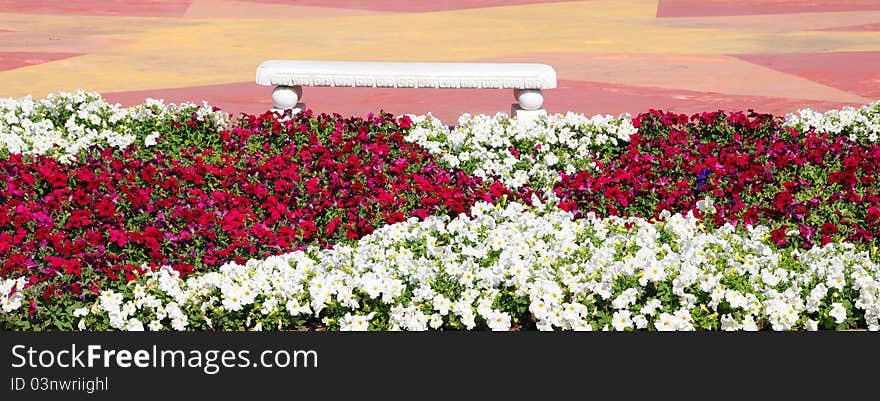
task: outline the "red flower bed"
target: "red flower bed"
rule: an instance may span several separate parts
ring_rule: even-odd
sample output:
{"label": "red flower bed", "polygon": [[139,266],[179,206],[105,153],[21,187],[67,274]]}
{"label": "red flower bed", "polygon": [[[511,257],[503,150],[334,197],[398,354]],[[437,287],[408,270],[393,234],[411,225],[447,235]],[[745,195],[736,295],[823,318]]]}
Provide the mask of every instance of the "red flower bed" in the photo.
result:
{"label": "red flower bed", "polygon": [[691,117],[653,111],[633,119],[640,132],[632,137],[627,151],[618,158],[608,160],[595,171],[565,175],[555,189],[563,208],[579,212],[594,211],[599,214],[653,216],[664,210],[679,212],[694,210],[698,216],[697,201],[708,197],[714,201],[715,213],[705,217],[714,224],[764,225],[772,227],[772,238],[779,245],[799,245],[807,248],[816,243],[824,244],[836,239],[858,242],[875,241],[880,234],[880,189],[876,180],[880,171],[880,145],[864,145],[814,132],[803,134],[779,127],[778,120],[769,115],[708,113]]}
{"label": "red flower bed", "polygon": [[409,120],[385,115],[363,119],[302,115],[284,122],[268,114],[243,118],[238,127],[222,133],[212,146],[183,148],[175,156],[131,147],[122,152],[92,150],[92,156],[78,165],[64,165],[43,156],[26,161],[15,155],[0,161],[0,205],[0,274],[4,277],[29,276],[32,283],[45,282],[44,298],[95,292],[108,280],[132,279],[142,264],[169,265],[183,273],[208,269],[228,261],[283,253],[312,244],[323,245],[361,237],[381,225],[430,214],[466,212],[476,200],[492,200],[509,192],[499,184],[488,185],[459,171],[449,171],[436,167],[431,156],[416,145],[405,142],[399,131],[408,128]]}

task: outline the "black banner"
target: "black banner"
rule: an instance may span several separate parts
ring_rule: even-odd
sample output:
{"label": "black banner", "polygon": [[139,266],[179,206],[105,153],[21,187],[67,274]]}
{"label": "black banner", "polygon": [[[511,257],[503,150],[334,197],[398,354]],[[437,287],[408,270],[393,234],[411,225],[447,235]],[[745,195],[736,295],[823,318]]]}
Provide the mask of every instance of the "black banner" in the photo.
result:
{"label": "black banner", "polygon": [[867,332],[773,333],[487,333],[395,333],[266,332],[186,333],[34,333],[0,332],[1,400],[150,399],[225,399],[279,396],[290,399],[301,397],[381,399],[418,399],[429,396],[455,399],[548,397],[582,392],[581,400],[604,394],[686,397],[705,391],[749,394],[758,386],[769,386],[788,396],[830,389],[838,396],[847,391],[870,391],[879,376],[875,368],[880,353],[880,336]]}

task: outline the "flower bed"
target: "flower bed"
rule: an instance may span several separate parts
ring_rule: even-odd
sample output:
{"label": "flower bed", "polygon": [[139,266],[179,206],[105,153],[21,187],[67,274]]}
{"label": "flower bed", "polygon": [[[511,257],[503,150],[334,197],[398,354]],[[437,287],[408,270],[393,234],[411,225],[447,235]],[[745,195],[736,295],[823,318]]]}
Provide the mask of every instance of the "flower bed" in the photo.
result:
{"label": "flower bed", "polygon": [[326,245],[357,239],[382,225],[402,221],[408,217],[465,212],[476,200],[490,200],[509,193],[501,184],[483,184],[480,179],[437,167],[429,154],[403,140],[399,122],[387,115],[361,119],[344,119],[330,115],[284,119],[270,114],[246,118],[230,129],[208,136],[192,115],[176,125],[189,127],[182,133],[170,131],[153,139],[156,143],[146,149],[134,143],[121,149],[92,147],[81,151],[82,157],[62,163],[47,155],[13,155],[0,161],[0,176],[7,184],[0,197],[6,208],[0,215],[0,273],[3,277],[28,276],[30,285],[40,284],[41,294],[30,308],[30,319],[19,323],[57,324],[72,302],[88,297],[151,268],[168,265],[184,274],[209,270],[226,262],[285,253],[312,244]]}
{"label": "flower bed", "polygon": [[880,148],[876,140],[877,105],[818,114],[807,110],[781,118],[767,115],[717,112],[690,116],[653,111],[634,117],[552,115],[530,123],[503,116],[463,116],[452,129],[430,116],[368,116],[362,119],[313,114],[244,116],[234,120],[207,105],[167,105],[155,100],[130,108],[107,104],[96,94],[76,93],[0,102],[0,173],[7,184],[0,191],[0,295],[0,329],[164,329],[227,330],[250,329],[595,329],[742,329],[877,329],[880,314],[877,237],[880,232],[880,193],[876,179]]}
{"label": "flower bed", "polygon": [[[632,136],[626,152],[604,164],[602,168],[565,175],[555,190],[566,210],[638,216],[655,216],[662,210],[703,212],[713,224],[765,225],[773,229],[773,241],[780,246],[801,246],[808,249],[814,245],[844,240],[877,246],[880,233],[880,187],[877,182],[880,165],[880,144],[853,142],[845,136],[834,136],[809,130],[800,133],[785,128],[768,116],[744,116],[717,114],[706,114],[694,119],[677,119],[669,114],[649,113],[638,117],[639,133]],[[697,203],[707,198],[712,202],[701,208]]]}
{"label": "flower bed", "polygon": [[880,101],[857,108],[851,107],[845,107],[839,110],[831,110],[825,113],[820,113],[809,109],[805,109],[786,115],[784,125],[798,130],[802,132],[813,130],[835,136],[845,136],[852,141],[859,142],[875,143],[880,141]]}
{"label": "flower bed", "polygon": [[93,146],[124,149],[133,144],[148,148],[156,145],[159,137],[165,137],[164,146],[157,149],[163,151],[190,144],[201,145],[200,140],[215,140],[217,132],[229,123],[228,115],[206,104],[199,106],[191,103],[179,104],[166,104],[159,100],[147,99],[145,103],[131,108],[124,108],[117,104],[109,104],[97,94],[78,91],[74,93],[50,94],[47,98],[35,101],[29,97],[21,99],[0,99],[0,154],[7,158],[10,154],[33,155],[44,155],[65,163],[84,158],[89,148]]}
{"label": "flower bed", "polygon": [[697,329],[754,330],[768,327],[776,330],[866,327],[876,331],[880,325],[880,266],[848,245],[829,245],[804,252],[782,253],[768,245],[766,229],[740,233],[728,225],[712,231],[700,225],[693,216],[663,214],[664,220],[654,223],[638,218],[598,218],[591,214],[579,219],[554,207],[529,208],[515,202],[503,207],[479,202],[468,216],[413,219],[381,228],[351,246],[340,245],[329,250],[311,249],[242,264],[228,263],[217,272],[180,279],[177,272],[167,268],[152,272],[118,292],[104,291],[96,303],[77,312],[81,328],[152,329],[232,329],[249,328],[292,329],[312,324],[343,330],[510,329],[572,330],[617,329],[693,330]]}
{"label": "flower bed", "polygon": [[619,152],[636,131],[629,116],[625,115],[615,118],[609,115],[597,115],[590,118],[574,113],[550,115],[535,122],[524,124],[500,112],[494,116],[480,115],[476,116],[464,115],[460,118],[456,127],[449,129],[433,116],[413,116],[414,127],[407,136],[407,140],[418,144],[437,156],[443,165],[452,168],[458,168],[482,178],[498,178],[510,188],[516,189],[525,186],[538,190],[549,190],[559,179],[559,170],[569,174],[594,168],[596,154],[607,156]]}

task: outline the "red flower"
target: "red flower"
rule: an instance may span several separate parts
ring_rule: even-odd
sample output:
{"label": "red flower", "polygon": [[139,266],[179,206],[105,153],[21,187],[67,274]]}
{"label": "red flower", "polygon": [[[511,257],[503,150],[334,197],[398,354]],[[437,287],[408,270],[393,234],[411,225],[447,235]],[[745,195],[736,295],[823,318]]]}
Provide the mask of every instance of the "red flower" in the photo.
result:
{"label": "red flower", "polygon": [[114,229],[109,231],[110,240],[112,243],[116,243],[119,247],[123,247],[126,245],[128,238],[124,231]]}
{"label": "red flower", "polygon": [[826,236],[829,235],[835,234],[839,231],[838,230],[837,226],[831,223],[827,222],[821,226],[821,234]]}
{"label": "red flower", "polygon": [[423,220],[427,218],[429,214],[427,210],[425,209],[417,209],[412,211],[412,214],[418,218]]}
{"label": "red flower", "polygon": [[156,184],[155,176],[157,172],[156,168],[151,165],[147,165],[144,169],[141,170],[140,176],[146,183],[151,184]]}
{"label": "red flower", "polygon": [[500,198],[502,195],[510,193],[507,189],[502,183],[498,182],[494,182],[490,187],[491,194],[493,198]]}
{"label": "red flower", "polygon": [[790,204],[791,205],[794,201],[793,196],[788,192],[780,192],[773,199],[772,203],[776,210],[780,212],[784,212]]}
{"label": "red flower", "polygon": [[771,240],[778,245],[783,246],[788,245],[786,240],[787,236],[786,231],[786,227],[785,226],[778,228],[771,233]]}
{"label": "red flower", "polygon": [[877,205],[872,205],[868,207],[868,210],[866,218],[867,221],[872,222],[880,220],[880,207],[879,209]]}
{"label": "red flower", "polygon": [[90,225],[91,221],[88,216],[89,216],[89,212],[85,210],[80,209],[72,211],[65,228],[69,229],[85,227]]}
{"label": "red flower", "polygon": [[340,216],[335,216],[327,225],[325,229],[325,237],[331,237],[335,235],[336,230],[340,223]]}
{"label": "red flower", "polygon": [[104,217],[112,217],[116,212],[116,206],[114,202],[105,199],[100,202],[96,205],[96,210],[99,216]]}
{"label": "red flower", "polygon": [[848,156],[843,159],[844,165],[844,167],[848,170],[850,170],[856,168],[860,163],[860,158],[856,156]]}
{"label": "red flower", "polygon": [[146,248],[151,251],[151,259],[155,259],[158,257],[154,256],[161,247],[161,243],[164,241],[164,236],[162,232],[154,227],[147,227],[144,231],[142,240]]}
{"label": "red flower", "polygon": [[408,116],[404,115],[405,116],[400,116],[397,120],[397,124],[403,129],[407,129],[411,128],[412,124],[411,120]]}
{"label": "red flower", "polygon": [[312,238],[312,237],[317,230],[317,228],[314,223],[310,221],[305,221],[307,222],[303,222],[300,226],[301,230],[302,230],[303,238],[307,240]]}
{"label": "red flower", "polygon": [[623,192],[619,188],[616,184],[615,186],[609,188],[604,191],[604,197],[614,202],[618,202],[624,207],[628,206],[628,201]]}
{"label": "red flower", "polygon": [[184,276],[189,274],[193,272],[193,266],[187,263],[178,263],[180,264],[175,264],[172,268],[177,271],[182,275]]}
{"label": "red flower", "polygon": [[66,261],[64,268],[65,274],[71,274],[78,277],[81,275],[82,265],[81,261],[76,259]]}
{"label": "red flower", "polygon": [[221,228],[225,231],[234,231],[244,226],[245,215],[235,210],[228,213],[221,221]]}
{"label": "red flower", "polygon": [[319,191],[320,193],[321,188],[319,185],[319,180],[317,177],[313,177],[306,181],[306,185],[307,193],[310,195],[316,195]]}
{"label": "red flower", "polygon": [[385,219],[388,224],[392,224],[400,222],[407,220],[406,219],[403,213],[399,212],[393,212],[385,218]]}
{"label": "red flower", "polygon": [[747,210],[742,216],[743,224],[744,226],[751,225],[755,225],[759,218],[759,214],[756,207],[752,207]]}

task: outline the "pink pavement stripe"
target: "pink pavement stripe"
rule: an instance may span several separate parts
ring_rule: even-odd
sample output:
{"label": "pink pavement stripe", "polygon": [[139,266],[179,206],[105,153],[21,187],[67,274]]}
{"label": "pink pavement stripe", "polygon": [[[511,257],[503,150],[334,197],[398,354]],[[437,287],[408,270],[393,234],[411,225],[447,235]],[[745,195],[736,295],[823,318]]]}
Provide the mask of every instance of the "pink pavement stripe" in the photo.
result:
{"label": "pink pavement stripe", "polygon": [[138,91],[111,92],[103,93],[103,97],[110,102],[119,103],[128,106],[141,103],[147,98],[162,99],[167,103],[176,103],[189,102],[200,103],[205,101],[230,113],[261,113],[271,107],[270,96],[273,88],[260,86],[252,82],[235,83],[201,86],[142,90]]}
{"label": "pink pavement stripe", "polygon": [[60,0],[0,0],[0,13],[66,14],[87,15],[136,16],[143,17],[178,17],[183,15],[190,4],[192,0]]}
{"label": "pink pavement stripe", "polygon": [[775,14],[786,14],[816,12],[830,12],[876,10],[880,10],[880,1],[874,0],[659,0],[657,11],[657,18],[671,17],[735,16],[740,15]]}
{"label": "pink pavement stripe", "polygon": [[424,12],[504,6],[530,4],[560,2],[566,0],[436,0],[432,1],[422,0],[370,0],[366,1],[360,0],[299,0],[295,1],[289,0],[241,0],[246,2],[284,4],[302,6],[311,6],[381,11],[396,12]]}
{"label": "pink pavement stripe", "polygon": [[[753,109],[759,112],[781,114],[807,107],[822,111],[841,107],[847,104],[833,102],[761,97],[735,96],[713,93],[603,83],[559,80],[559,88],[545,91],[545,107],[550,113],[572,111],[589,115],[609,113],[615,115],[626,112],[637,114],[652,109],[662,109],[688,114],[722,109],[731,111]],[[514,100],[510,90],[456,89],[395,89],[304,87],[303,101],[314,111],[359,116],[382,109],[395,114],[424,114],[430,112],[448,124],[454,124],[461,114],[508,112]],[[242,82],[218,85],[110,93],[103,95],[110,101],[130,105],[140,103],[147,97],[161,98],[168,102],[199,101],[204,100],[234,115],[242,112],[261,113],[272,107],[270,98],[271,88],[258,86],[251,82]]]}
{"label": "pink pavement stripe", "polygon": [[859,32],[880,31],[880,23],[874,23],[872,24],[867,24],[851,26],[838,27],[823,29],[823,31],[832,31],[855,32]]}
{"label": "pink pavement stripe", "polygon": [[869,98],[880,98],[880,52],[836,52],[832,53],[796,54],[776,54],[734,55],[741,59],[761,66],[794,75]]}
{"label": "pink pavement stripe", "polygon": [[268,3],[258,4],[244,0],[226,0],[222,1],[206,0],[193,0],[183,18],[224,18],[237,19],[245,17],[249,19],[268,19],[287,18],[297,20],[308,20],[320,18],[336,18],[360,16],[368,16],[386,14],[385,12],[362,9],[350,9],[293,5]]}
{"label": "pink pavement stripe", "polygon": [[[0,52],[0,71],[10,70],[22,67],[41,64],[82,55],[81,53],[54,53],[32,52]],[[0,96],[5,96],[2,92]]]}
{"label": "pink pavement stripe", "polygon": [[652,109],[659,109],[688,114],[719,110],[732,111],[745,111],[751,109],[761,113],[784,114],[801,108],[808,107],[818,110],[825,110],[842,107],[847,104],[834,102],[752,96],[741,96],[716,93],[594,82],[568,81],[559,81],[559,88],[547,91],[545,95],[545,107],[552,112],[576,111],[590,115],[600,113],[618,114],[626,112],[636,114]]}

